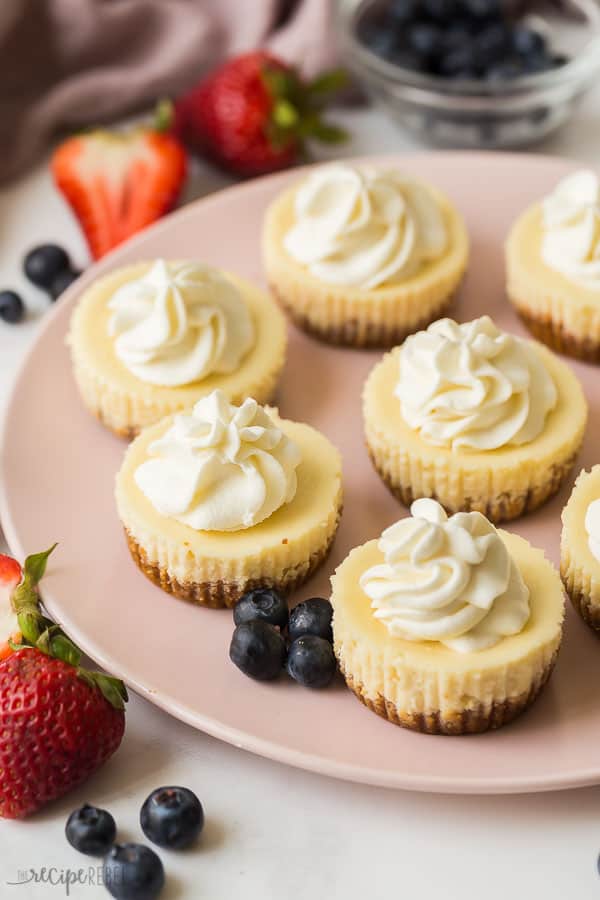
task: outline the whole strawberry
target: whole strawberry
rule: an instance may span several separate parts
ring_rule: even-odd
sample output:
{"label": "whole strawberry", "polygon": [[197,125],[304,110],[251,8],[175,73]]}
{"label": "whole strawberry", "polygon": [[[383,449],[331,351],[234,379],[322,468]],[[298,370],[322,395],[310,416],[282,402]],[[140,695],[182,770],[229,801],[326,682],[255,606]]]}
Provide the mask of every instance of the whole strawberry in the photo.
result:
{"label": "whole strawberry", "polygon": [[110,676],[80,667],[81,653],[60,628],[42,614],[36,587],[44,573],[52,548],[46,552],[29,556],[25,562],[21,577],[15,580],[17,563],[8,557],[0,557],[0,573],[12,573],[14,585],[10,595],[10,607],[17,621],[9,620],[12,636],[6,635],[9,652],[0,662],[0,817],[23,818],[48,802],[61,796],[82,782],[113,754],[120,744],[125,728],[124,703],[128,696],[123,683]]}
{"label": "whole strawberry", "polygon": [[345,139],[345,132],[324,122],[320,116],[325,100],[345,83],[345,74],[339,71],[327,73],[308,83],[303,82],[296,70],[274,56],[262,51],[256,51],[232,59],[217,69],[175,104],[175,131],[189,146],[206,155],[231,172],[243,176],[254,176],[285,168],[297,161],[304,150],[307,138],[333,143]]}
{"label": "whole strawberry", "polygon": [[125,713],[108,702],[98,686],[83,679],[73,665],[28,647],[14,653],[0,665],[0,772],[0,816],[8,818],[23,818],[48,802],[63,795],[84,781],[114,753],[121,743],[125,726]]}

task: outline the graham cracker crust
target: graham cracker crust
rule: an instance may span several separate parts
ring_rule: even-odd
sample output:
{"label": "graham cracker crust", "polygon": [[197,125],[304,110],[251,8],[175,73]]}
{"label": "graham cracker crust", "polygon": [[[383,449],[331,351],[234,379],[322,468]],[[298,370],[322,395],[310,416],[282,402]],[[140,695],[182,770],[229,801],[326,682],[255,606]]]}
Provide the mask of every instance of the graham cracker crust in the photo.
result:
{"label": "graham cracker crust", "polygon": [[[450,505],[445,499],[433,493],[428,496],[440,503],[449,515],[462,511],[466,512],[477,511],[486,516],[492,523],[497,524],[517,518],[537,509],[558,492],[563,482],[573,467],[577,456],[576,452],[564,462],[552,465],[549,477],[543,484],[522,493],[506,491],[496,496],[483,499],[464,497],[463,502],[457,506]],[[411,485],[393,484],[387,473],[380,467],[370,448],[367,448],[373,465],[382,480],[391,493],[408,508],[414,500],[421,498],[423,494],[414,492]]]}
{"label": "graham cracker crust", "polygon": [[355,317],[337,326],[320,327],[316,325],[306,316],[301,315],[294,307],[286,302],[274,286],[270,284],[270,290],[282,309],[287,312],[296,326],[318,340],[332,345],[350,347],[358,349],[387,349],[400,344],[410,335],[425,328],[434,321],[445,316],[450,312],[454,302],[454,295],[444,301],[427,315],[409,327],[390,326],[385,323],[364,322]]}
{"label": "graham cracker crust", "polygon": [[149,559],[145,551],[126,528],[124,529],[129,551],[136,565],[149,580],[166,592],[184,601],[200,606],[213,609],[233,608],[243,594],[258,587],[271,587],[286,596],[301,587],[325,561],[330,552],[337,530],[337,525],[325,546],[313,553],[308,561],[300,566],[286,570],[276,579],[266,577],[246,580],[241,582],[225,581],[196,583],[192,582],[181,582],[155,561]]}
{"label": "graham cracker crust", "polygon": [[562,323],[549,318],[534,316],[516,301],[512,301],[520,318],[534,337],[557,352],[580,360],[596,364],[600,363],[600,342],[587,338],[580,338],[567,331]]}
{"label": "graham cracker crust", "polygon": [[365,695],[363,685],[354,681],[351,675],[345,675],[340,661],[340,668],[348,686],[362,703],[373,712],[394,724],[410,730],[428,734],[453,736],[481,733],[503,727],[521,715],[537,698],[551,675],[556,659],[556,653],[548,665],[540,674],[527,693],[514,698],[508,698],[501,702],[495,701],[488,707],[482,704],[450,715],[443,715],[439,709],[428,713],[412,713],[397,709],[395,704],[379,694],[375,700]]}

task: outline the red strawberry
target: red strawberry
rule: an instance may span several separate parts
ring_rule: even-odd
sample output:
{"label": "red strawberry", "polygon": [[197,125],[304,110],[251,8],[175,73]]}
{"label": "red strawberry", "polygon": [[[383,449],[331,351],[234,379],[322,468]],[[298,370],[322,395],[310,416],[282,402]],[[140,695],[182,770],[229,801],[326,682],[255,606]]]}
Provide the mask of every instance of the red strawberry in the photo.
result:
{"label": "red strawberry", "polygon": [[185,150],[174,135],[144,126],[124,133],[97,130],[69,138],[57,148],[52,159],[52,170],[55,181],[71,206],[83,229],[93,257],[97,259],[134,234],[158,219],[175,205],[186,177],[187,163]]}
{"label": "red strawberry", "polygon": [[20,643],[21,636],[16,613],[11,602],[11,596],[14,589],[21,581],[22,571],[20,564],[14,559],[4,554],[0,554],[0,660],[4,659],[13,652],[9,642]]}
{"label": "red strawberry", "polygon": [[74,666],[32,648],[25,648],[14,653],[0,665],[0,816],[8,818],[23,818],[46,803],[63,795],[86,779],[114,753],[121,743],[125,725],[124,712],[107,701],[98,686],[81,678]]}
{"label": "red strawberry", "polygon": [[[125,728],[124,708],[127,692],[122,682],[105,674],[84,669],[80,666],[81,652],[56,625],[41,613],[37,586],[44,573],[52,548],[45,552],[29,556],[10,595],[10,603],[18,622],[20,646],[11,648],[10,654],[0,662],[0,817],[22,818],[81,783],[115,752],[121,741]],[[0,566],[16,575],[16,562],[0,556]]]}
{"label": "red strawberry", "polygon": [[228,170],[243,176],[252,176],[285,168],[294,163],[303,151],[305,138],[311,138],[331,142],[343,140],[346,136],[342,130],[324,123],[320,116],[325,97],[342,86],[345,76],[339,71],[324,74],[310,83],[304,83],[294,69],[275,57],[263,51],[256,51],[232,59],[220,67],[176,103],[175,130],[191,147],[207,155]]}

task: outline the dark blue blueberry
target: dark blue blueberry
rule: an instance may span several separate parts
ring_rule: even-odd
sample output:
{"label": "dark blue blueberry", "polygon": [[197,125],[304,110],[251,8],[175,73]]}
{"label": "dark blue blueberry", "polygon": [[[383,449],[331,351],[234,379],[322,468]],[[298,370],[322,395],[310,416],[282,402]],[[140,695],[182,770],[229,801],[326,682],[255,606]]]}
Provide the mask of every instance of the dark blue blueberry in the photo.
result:
{"label": "dark blue blueberry", "polygon": [[51,284],[49,291],[51,298],[55,300],[79,277],[81,273],[70,269],[67,269],[58,274]]}
{"label": "dark blue blueberry", "polygon": [[70,261],[65,249],[52,243],[35,247],[26,255],[23,266],[26,277],[34,284],[48,291],[59,274],[70,268]]}
{"label": "dark blue blueberry", "polygon": [[465,16],[474,21],[478,22],[494,20],[501,20],[503,16],[502,5],[501,0],[460,0],[461,11]]}
{"label": "dark blue blueberry", "polygon": [[458,5],[457,0],[423,0],[421,5],[423,13],[437,23],[444,25],[451,25],[457,14],[458,10]]}
{"label": "dark blue blueberry", "polygon": [[232,636],[229,653],[231,661],[246,675],[258,680],[272,680],[280,674],[285,660],[285,642],[279,630],[273,626],[263,621],[243,622],[235,628]]}
{"label": "dark blue blueberry", "polygon": [[103,866],[103,881],[109,893],[117,900],[155,900],[160,894],[164,886],[165,878],[162,862],[156,853],[149,847],[134,843],[114,844],[105,858]]}
{"label": "dark blue blueberry", "polygon": [[141,808],[140,817],[141,828],[148,839],[159,846],[171,849],[184,849],[194,843],[202,830],[204,823],[204,815],[202,806],[196,795],[187,788],[175,786],[157,788],[148,797]]}
{"label": "dark blue blueberry", "polygon": [[526,74],[537,74],[548,71],[554,68],[551,58],[545,53],[541,54],[532,54],[523,58],[522,63],[523,69]]}
{"label": "dark blue blueberry", "polygon": [[481,61],[486,64],[500,60],[506,53],[510,46],[511,33],[509,28],[505,25],[501,23],[495,23],[485,27],[475,38],[476,50]]}
{"label": "dark blue blueberry", "polygon": [[23,318],[25,309],[22,299],[15,291],[9,290],[2,290],[0,293],[0,319],[11,324],[16,324]]}
{"label": "dark blue blueberry", "polygon": [[440,59],[438,63],[438,71],[440,75],[451,78],[464,77],[464,73],[473,73],[475,76],[477,72],[477,64],[478,60],[475,48],[471,45],[456,49],[446,53]]}
{"label": "dark blue blueberry", "polygon": [[447,52],[458,49],[462,49],[471,44],[473,35],[471,29],[467,23],[463,22],[444,29],[443,34],[443,50]]}
{"label": "dark blue blueberry", "polygon": [[324,638],[313,635],[305,635],[294,640],[290,647],[287,662],[287,671],[292,678],[304,686],[312,688],[323,688],[328,686],[334,678],[336,670],[336,662],[331,643]]}
{"label": "dark blue blueberry", "polygon": [[233,617],[236,626],[246,622],[261,620],[282,629],[288,624],[289,612],[286,600],[280,596],[278,592],[269,588],[259,588],[248,592],[241,597],[234,608]]}
{"label": "dark blue blueberry", "polygon": [[533,29],[526,26],[515,26],[512,31],[512,46],[515,52],[524,57],[543,54],[546,50],[546,41],[543,35]]}
{"label": "dark blue blueberry", "polygon": [[391,4],[387,12],[389,22],[393,27],[402,26],[414,20],[419,10],[420,4],[420,0],[395,0]]}
{"label": "dark blue blueberry", "polygon": [[442,30],[434,25],[427,23],[420,22],[413,25],[407,30],[406,37],[408,48],[424,58],[433,58],[438,54],[443,45],[442,34]]}
{"label": "dark blue blueberry", "polygon": [[82,853],[94,856],[104,856],[115,841],[116,833],[116,826],[114,818],[108,811],[87,804],[72,812],[67,821],[65,828],[66,837],[71,846]]}
{"label": "dark blue blueberry", "polygon": [[333,638],[332,629],[332,620],[333,610],[330,602],[322,598],[311,598],[297,605],[290,614],[289,627],[289,638],[292,642],[298,637],[310,634],[323,638],[331,642]]}

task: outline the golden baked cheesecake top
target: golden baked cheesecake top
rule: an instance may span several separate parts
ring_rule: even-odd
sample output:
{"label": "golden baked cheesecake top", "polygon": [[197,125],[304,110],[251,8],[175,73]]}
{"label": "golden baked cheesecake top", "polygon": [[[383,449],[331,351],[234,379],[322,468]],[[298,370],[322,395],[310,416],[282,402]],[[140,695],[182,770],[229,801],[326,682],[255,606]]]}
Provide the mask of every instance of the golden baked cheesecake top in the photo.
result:
{"label": "golden baked cheesecake top", "polygon": [[319,167],[295,188],[290,218],[282,237],[283,247],[289,256],[322,283],[367,291],[403,282],[419,273],[448,250],[450,240],[443,208],[434,191],[424,184],[395,171],[339,164]]}
{"label": "golden baked cheesecake top", "polygon": [[482,451],[529,443],[542,432],[549,412],[557,405],[557,390],[552,377],[541,358],[527,342],[498,329],[487,315],[460,325],[449,318],[438,320],[427,329],[407,338],[400,351],[398,377],[394,391],[403,420],[428,443],[445,447],[466,448]]}
{"label": "golden baked cheesecake top", "polygon": [[530,613],[529,590],[496,528],[479,512],[457,513],[449,518],[438,502],[424,498],[412,503],[409,517],[400,520],[385,530],[377,543],[383,561],[366,569],[360,577],[360,587],[371,602],[372,616],[385,626],[390,635],[408,641],[434,641],[460,653],[474,652],[492,647],[508,635],[518,634],[528,621]]}
{"label": "golden baked cheesecake top", "polygon": [[113,343],[115,354],[128,371],[143,382],[164,387],[179,387],[200,381],[213,374],[234,372],[255,343],[255,327],[250,312],[238,287],[218,270],[194,261],[169,261],[157,259],[147,270],[119,285],[109,298],[107,303],[110,313],[107,325],[108,336]]}

